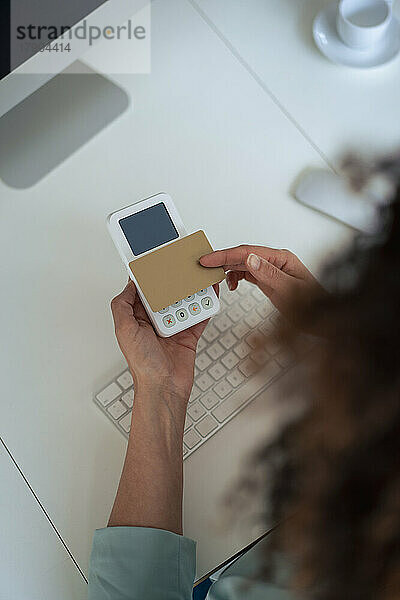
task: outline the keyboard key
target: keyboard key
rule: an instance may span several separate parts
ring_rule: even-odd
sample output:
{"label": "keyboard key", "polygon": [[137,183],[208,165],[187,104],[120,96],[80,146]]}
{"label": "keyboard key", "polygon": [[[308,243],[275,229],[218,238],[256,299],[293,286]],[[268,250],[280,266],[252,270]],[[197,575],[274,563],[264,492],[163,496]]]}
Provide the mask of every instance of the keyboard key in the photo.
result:
{"label": "keyboard key", "polygon": [[194,427],[199,432],[202,437],[206,437],[214,430],[218,427],[218,423],[217,422],[211,415],[208,415]]}
{"label": "keyboard key", "polygon": [[250,347],[254,349],[259,348],[264,344],[265,344],[265,337],[258,331],[254,331],[246,338],[246,342]]}
{"label": "keyboard key", "polygon": [[228,307],[228,306],[224,300],[220,297],[219,296],[220,306],[220,313],[224,312]]}
{"label": "keyboard key", "polygon": [[210,343],[214,341],[219,336],[219,332],[213,323],[209,323],[206,328],[202,335],[206,341]]}
{"label": "keyboard key", "polygon": [[118,384],[124,389],[127,389],[133,385],[133,379],[131,373],[127,369],[117,380]]}
{"label": "keyboard key", "polygon": [[253,309],[256,305],[256,301],[255,300],[252,296],[248,295],[240,301],[240,306],[247,312],[248,312]]}
{"label": "keyboard key", "polygon": [[193,449],[201,440],[201,438],[197,432],[193,429],[190,429],[183,437],[185,445],[186,445],[189,450]]}
{"label": "keyboard key", "polygon": [[192,402],[198,398],[201,394],[201,392],[199,388],[195,385],[193,385],[192,390],[190,396],[189,402]]}
{"label": "keyboard key", "polygon": [[215,342],[206,350],[209,355],[213,360],[217,360],[218,358],[224,354],[224,350],[220,343],[219,345],[219,341]]}
{"label": "keyboard key", "polygon": [[238,369],[234,369],[227,377],[227,379],[232,386],[236,387],[242,383],[245,379],[243,375]]}
{"label": "keyboard key", "polygon": [[237,340],[235,336],[230,332],[228,332],[220,339],[220,343],[228,350],[233,346],[236,344]]}
{"label": "keyboard key", "polygon": [[264,365],[269,359],[270,358],[267,352],[263,349],[258,349],[251,353],[251,358],[260,366]]}
{"label": "keyboard key", "polygon": [[227,305],[232,305],[235,301],[237,298],[234,293],[231,292],[225,289],[222,297],[224,301]]}
{"label": "keyboard key", "polygon": [[195,362],[196,366],[200,371],[204,371],[212,362],[210,358],[208,357],[206,353],[202,353],[196,357],[196,361]]}
{"label": "keyboard key", "polygon": [[196,383],[200,388],[202,391],[206,391],[214,382],[211,378],[207,373],[203,373],[201,376],[196,379]]}
{"label": "keyboard key", "polygon": [[273,306],[268,302],[264,301],[257,305],[256,309],[260,316],[264,319],[266,319],[274,310]]}
{"label": "keyboard key", "polygon": [[264,336],[268,337],[272,335],[276,329],[274,325],[268,321],[265,321],[259,328],[259,329]]}
{"label": "keyboard key", "polygon": [[202,289],[197,292],[198,297],[199,296],[203,296],[207,294],[208,290],[209,289]]}
{"label": "keyboard key", "polygon": [[249,358],[248,358],[243,361],[240,364],[238,368],[243,373],[245,377],[249,377],[257,372],[259,369],[256,363]]}
{"label": "keyboard key", "polygon": [[272,322],[275,327],[279,327],[280,326],[282,322],[282,318],[280,314],[278,312],[274,312],[269,318],[270,322]]}
{"label": "keyboard key", "polygon": [[234,352],[242,359],[246,357],[247,357],[251,350],[250,346],[245,342],[243,341],[234,348]]}
{"label": "keyboard key", "polygon": [[208,371],[209,374],[216,380],[218,380],[225,375],[226,371],[225,367],[219,362],[218,362],[212,366]]}
{"label": "keyboard key", "polygon": [[[262,373],[266,383],[267,382],[268,382],[272,379],[279,373],[280,373],[281,369],[280,365],[275,361],[277,360],[270,360],[260,372],[258,373]],[[257,376],[256,380],[259,377]]]}
{"label": "keyboard key", "polygon": [[294,359],[287,353],[289,352],[282,351],[275,355],[274,358],[283,368],[286,368],[294,364]]}
{"label": "keyboard key", "polygon": [[130,411],[128,414],[121,419],[119,420],[119,424],[126,433],[129,433],[131,428],[131,420],[132,414]]}
{"label": "keyboard key", "polygon": [[272,359],[262,370],[259,375],[260,376],[250,378],[228,398],[221,403],[217,408],[212,411],[213,416],[221,423],[223,422],[231,416],[248,402],[274,378],[280,371],[280,366]]}
{"label": "keyboard key", "polygon": [[190,404],[187,411],[189,415],[193,421],[197,421],[203,416],[207,413],[206,412],[203,406],[197,401],[191,404]]}
{"label": "keyboard key", "polygon": [[226,368],[231,369],[235,367],[238,363],[239,362],[239,358],[233,352],[229,352],[223,357],[221,361],[225,366]]}
{"label": "keyboard key", "polygon": [[184,431],[186,431],[193,423],[193,422],[189,415],[187,413],[185,420]]}
{"label": "keyboard key", "polygon": [[224,379],[221,381],[213,388],[217,395],[221,398],[223,398],[227,396],[232,390],[232,386]]}
{"label": "keyboard key", "polygon": [[262,302],[266,303],[266,299],[265,295],[260,289],[257,285],[253,285],[252,288],[252,293],[254,298],[256,299],[257,303]]}
{"label": "keyboard key", "polygon": [[131,389],[123,395],[121,399],[129,408],[132,408],[133,407],[134,395],[134,391],[135,390]]}
{"label": "keyboard key", "polygon": [[218,328],[220,332],[224,332],[228,330],[231,326],[232,322],[227,315],[222,314],[215,322],[216,327]]}
{"label": "keyboard key", "polygon": [[242,321],[232,328],[232,331],[238,339],[242,339],[244,337],[250,332],[250,328],[249,327],[245,322]]}
{"label": "keyboard key", "polygon": [[248,314],[245,318],[246,323],[252,328],[256,327],[262,320],[259,314],[254,310]]}
{"label": "keyboard key", "polygon": [[108,405],[111,402],[117,398],[122,392],[121,388],[114,382],[110,384],[96,396],[97,400],[104,406]]}
{"label": "keyboard key", "polygon": [[114,419],[119,419],[127,410],[126,406],[120,401],[118,400],[106,409],[112,415]]}
{"label": "keyboard key", "polygon": [[201,336],[198,342],[197,347],[197,352],[201,352],[206,348],[207,344],[207,343],[203,337],[204,336]]}
{"label": "keyboard key", "polygon": [[220,400],[212,390],[210,390],[205,394],[201,397],[200,402],[204,405],[206,409],[210,410],[216,406],[220,401]]}
{"label": "keyboard key", "polygon": [[240,295],[247,295],[249,291],[249,287],[250,287],[248,283],[242,280],[239,284],[238,288],[237,289]]}
{"label": "keyboard key", "polygon": [[241,395],[241,389],[235,394],[234,394],[224,402],[212,412],[213,416],[221,423],[227,419],[237,410],[242,406],[247,403],[247,399],[242,393]]}
{"label": "keyboard key", "polygon": [[269,354],[273,355],[278,353],[282,348],[282,342],[275,336],[271,336],[273,337],[268,338],[266,344],[266,348],[269,353]]}
{"label": "keyboard key", "polygon": [[241,320],[243,318],[244,314],[243,310],[237,304],[229,309],[227,314],[233,322],[237,322]]}

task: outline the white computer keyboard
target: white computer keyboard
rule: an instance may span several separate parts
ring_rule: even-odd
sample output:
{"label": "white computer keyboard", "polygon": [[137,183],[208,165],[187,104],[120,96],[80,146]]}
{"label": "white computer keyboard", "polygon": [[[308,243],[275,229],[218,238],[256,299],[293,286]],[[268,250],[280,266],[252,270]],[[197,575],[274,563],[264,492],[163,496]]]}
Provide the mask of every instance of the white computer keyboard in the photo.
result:
{"label": "white computer keyboard", "polygon": [[[279,343],[272,339],[279,315],[259,289],[243,280],[236,292],[228,292],[225,283],[221,286],[221,312],[210,321],[199,341],[195,366],[195,379],[187,411],[184,438],[184,455],[185,459],[218,431],[258,395],[263,390],[291,366],[286,354],[282,352]],[[126,369],[95,395],[94,400],[119,431],[127,437],[130,431],[131,413],[134,401],[133,381],[130,372]]]}

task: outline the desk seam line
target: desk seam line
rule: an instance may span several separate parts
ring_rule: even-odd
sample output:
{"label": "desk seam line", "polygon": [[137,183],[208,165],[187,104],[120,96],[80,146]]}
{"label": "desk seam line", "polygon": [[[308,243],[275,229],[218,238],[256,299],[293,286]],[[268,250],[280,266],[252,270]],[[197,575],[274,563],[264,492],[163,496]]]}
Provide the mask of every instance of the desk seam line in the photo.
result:
{"label": "desk seam line", "polygon": [[318,154],[327,165],[334,173],[338,172],[329,159],[295,118],[266,84],[257,73],[222,32],[208,16],[195,0],[187,0],[187,1],[230,52],[233,56],[252,78],[270,98],[283,114],[295,127],[298,131]]}
{"label": "desk seam line", "polygon": [[59,540],[82,577],[88,585],[88,581],[86,577],[72,553],[61,535],[58,531],[55,525],[47,511],[43,505],[26,477],[13,456],[8,447],[2,438],[0,436],[0,442],[4,448],[11,461],[30,491],[33,497],[36,501]]}

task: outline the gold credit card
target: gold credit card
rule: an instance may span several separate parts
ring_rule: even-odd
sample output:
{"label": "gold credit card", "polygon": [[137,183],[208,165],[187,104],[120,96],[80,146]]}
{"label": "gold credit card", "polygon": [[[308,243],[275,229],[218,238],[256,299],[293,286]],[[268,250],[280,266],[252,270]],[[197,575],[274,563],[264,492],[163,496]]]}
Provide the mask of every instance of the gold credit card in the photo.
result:
{"label": "gold credit card", "polygon": [[129,266],[134,276],[146,298],[152,310],[156,312],[200,290],[222,281],[225,277],[225,273],[222,267],[210,268],[203,267],[199,262],[200,257],[213,251],[211,246],[204,232],[200,230],[160,248],[130,262]]}

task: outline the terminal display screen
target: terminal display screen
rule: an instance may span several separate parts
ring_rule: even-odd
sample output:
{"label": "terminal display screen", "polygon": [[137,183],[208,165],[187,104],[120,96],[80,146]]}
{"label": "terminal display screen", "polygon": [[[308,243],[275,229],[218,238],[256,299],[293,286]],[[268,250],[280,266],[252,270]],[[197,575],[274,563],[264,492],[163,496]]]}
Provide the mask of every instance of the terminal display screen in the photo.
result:
{"label": "terminal display screen", "polygon": [[163,202],[143,210],[124,218],[119,221],[122,230],[133,252],[136,256],[153,249],[161,245],[178,238],[179,235],[169,214]]}

